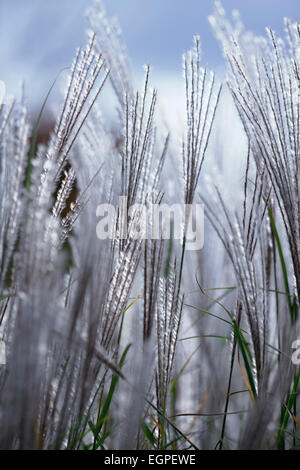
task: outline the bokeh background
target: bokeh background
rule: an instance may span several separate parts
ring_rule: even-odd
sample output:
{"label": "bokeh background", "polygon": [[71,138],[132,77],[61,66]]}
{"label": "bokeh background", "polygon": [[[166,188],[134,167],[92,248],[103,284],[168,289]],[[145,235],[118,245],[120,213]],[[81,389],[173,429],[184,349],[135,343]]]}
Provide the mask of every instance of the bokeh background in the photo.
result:
{"label": "bokeh background", "polygon": [[[85,43],[85,32],[88,26],[84,12],[93,0],[52,0],[48,3],[44,0],[0,0],[0,79],[5,81],[9,93],[18,94],[21,80],[25,80],[27,101],[31,108],[33,116],[39,111],[42,102],[53,81],[61,69],[70,65],[76,48]],[[218,44],[214,37],[207,19],[213,8],[214,0],[103,0],[108,16],[117,16],[127,44],[133,69],[137,77],[142,76],[143,64],[150,63],[152,67],[153,84],[158,87],[166,107],[178,100],[181,83],[181,55],[191,46],[193,34],[200,33],[203,52],[203,63],[216,70],[223,67],[223,58]],[[229,15],[233,9],[238,9],[247,28],[259,34],[264,34],[265,26],[270,26],[279,33],[283,33],[283,17],[287,16],[293,20],[300,20],[300,0],[223,0],[223,5]],[[58,86],[53,93],[59,94]]]}

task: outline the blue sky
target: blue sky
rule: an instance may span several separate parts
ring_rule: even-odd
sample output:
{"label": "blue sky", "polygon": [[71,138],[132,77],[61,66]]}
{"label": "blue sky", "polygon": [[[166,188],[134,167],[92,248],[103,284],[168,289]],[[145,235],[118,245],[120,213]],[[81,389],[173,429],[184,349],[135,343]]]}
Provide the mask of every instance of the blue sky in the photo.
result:
{"label": "blue sky", "polygon": [[[39,103],[57,74],[62,68],[70,65],[76,47],[85,43],[84,32],[87,26],[83,11],[90,5],[90,0],[52,0],[48,3],[44,0],[0,0],[0,79],[4,80],[11,92],[15,92],[20,80],[25,78],[29,99],[34,104]],[[204,62],[212,67],[219,67],[222,57],[218,44],[215,40],[206,17],[213,11],[213,0],[103,0],[109,16],[117,16],[123,30],[134,69],[139,73],[144,63],[150,63],[156,72],[165,77],[176,73],[180,74],[181,54],[191,46],[193,34],[199,33],[202,41]],[[247,28],[263,35],[265,26],[270,26],[281,34],[283,30],[283,17],[287,16],[294,20],[300,20],[300,0],[223,0],[223,5],[229,15],[233,9],[238,9]]]}

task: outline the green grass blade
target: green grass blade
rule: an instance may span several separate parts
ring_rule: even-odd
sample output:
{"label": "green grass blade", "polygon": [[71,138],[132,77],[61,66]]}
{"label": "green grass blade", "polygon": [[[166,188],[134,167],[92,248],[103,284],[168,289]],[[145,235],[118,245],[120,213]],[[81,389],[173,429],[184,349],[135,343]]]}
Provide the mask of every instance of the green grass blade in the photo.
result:
{"label": "green grass blade", "polygon": [[[96,425],[93,427],[95,428],[93,432],[94,433],[95,441],[96,441],[100,433],[105,420],[107,419],[109,409],[114,395],[117,384],[119,379],[119,375],[113,375],[111,382],[110,388],[105,401],[102,408],[99,418]],[[119,364],[119,369],[121,370],[123,366],[128,352],[131,346],[131,344],[129,344],[125,349],[121,357]]]}
{"label": "green grass blade", "polygon": [[186,306],[190,308],[194,309],[211,316],[216,318],[232,326],[232,322],[229,321],[213,313],[195,306],[187,304],[183,304]]}
{"label": "green grass blade", "polygon": [[[256,387],[251,365],[252,360],[252,356],[249,357],[249,353],[250,353],[248,345],[245,340],[239,329],[239,328],[236,322],[234,320],[234,328],[236,339],[242,354],[247,374],[249,382],[254,399],[258,398],[257,397]],[[250,358],[250,363],[249,361]]]}
{"label": "green grass blade", "polygon": [[271,210],[268,206],[268,214],[271,224],[272,229],[276,242],[280,261],[281,265],[284,283],[288,301],[289,308],[291,316],[292,321],[294,324],[294,308],[291,300],[291,296],[289,287],[289,283],[288,278],[287,269],[284,257],[279,235],[277,229],[273,215]]}
{"label": "green grass blade", "polygon": [[295,401],[297,396],[297,391],[299,383],[300,377],[300,366],[295,377],[293,386],[292,391],[289,396],[287,402],[283,416],[281,428],[279,433],[278,442],[278,447],[281,451],[285,448],[285,434],[289,419],[290,419],[290,414],[289,410],[291,410],[294,406]]}
{"label": "green grass blade", "polygon": [[147,439],[153,447],[156,451],[157,450],[157,446],[156,441],[151,431],[148,426],[147,426],[145,422],[143,422],[142,427],[144,434]]}
{"label": "green grass blade", "polygon": [[214,334],[208,334],[206,335],[200,335],[188,337],[179,339],[179,341],[183,341],[191,339],[206,338],[216,338],[220,339],[231,340],[231,338],[227,336],[223,336]]}

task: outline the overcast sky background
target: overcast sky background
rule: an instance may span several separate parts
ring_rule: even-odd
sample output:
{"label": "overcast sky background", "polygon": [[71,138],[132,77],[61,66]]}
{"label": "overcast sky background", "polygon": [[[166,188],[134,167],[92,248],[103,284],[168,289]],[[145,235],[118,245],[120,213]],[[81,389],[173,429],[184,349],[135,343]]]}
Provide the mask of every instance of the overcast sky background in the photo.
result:
{"label": "overcast sky background", "polygon": [[[70,64],[77,46],[85,44],[85,31],[87,27],[84,11],[90,4],[91,0],[52,0],[48,2],[44,0],[0,0],[0,79],[5,81],[9,92],[16,93],[20,80],[25,79],[28,101],[35,107],[39,107],[51,84],[59,71]],[[200,33],[203,52],[203,62],[211,67],[219,68],[223,62],[222,55],[206,18],[213,11],[213,0],[103,0],[109,17],[117,15],[125,37],[134,71],[139,74],[144,63],[152,64],[154,77],[166,92],[170,86],[170,78],[175,83],[181,80],[181,55],[191,46],[193,34]],[[300,20],[300,0],[222,0],[228,16],[233,9],[238,9],[247,28],[262,35],[266,26],[270,26],[279,33],[283,33],[283,17],[287,16],[293,20]]]}

